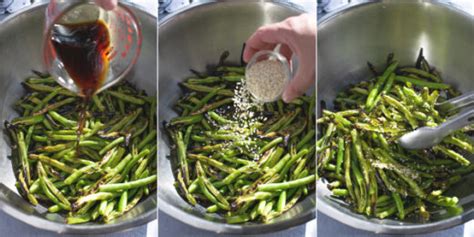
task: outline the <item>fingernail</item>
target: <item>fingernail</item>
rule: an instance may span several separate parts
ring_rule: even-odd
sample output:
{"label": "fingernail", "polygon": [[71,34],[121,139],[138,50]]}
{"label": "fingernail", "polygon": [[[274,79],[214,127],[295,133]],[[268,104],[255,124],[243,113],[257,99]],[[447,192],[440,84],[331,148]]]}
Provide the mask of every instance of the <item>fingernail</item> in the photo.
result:
{"label": "fingernail", "polygon": [[287,91],[285,91],[282,96],[283,101],[286,103],[287,103],[291,102],[292,98]]}

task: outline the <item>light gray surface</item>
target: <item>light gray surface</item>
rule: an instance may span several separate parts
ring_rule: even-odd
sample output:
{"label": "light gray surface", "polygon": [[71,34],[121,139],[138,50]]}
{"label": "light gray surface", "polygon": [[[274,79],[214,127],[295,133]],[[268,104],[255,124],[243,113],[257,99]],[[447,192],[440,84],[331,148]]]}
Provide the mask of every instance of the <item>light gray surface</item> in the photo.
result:
{"label": "light gray surface", "polygon": [[[239,235],[220,235],[210,232],[198,229],[186,224],[176,220],[163,212],[159,212],[159,233],[158,231],[160,237],[169,237],[173,236],[186,237],[190,236],[195,237],[235,237]],[[255,235],[245,235],[251,237],[310,237],[316,237],[316,223],[317,222],[313,221],[306,225],[302,225],[286,230],[274,233],[269,234]]]}
{"label": "light gray surface", "polygon": [[[364,231],[350,227],[351,226],[344,225],[337,221],[332,219],[320,212],[317,213],[318,219],[318,224],[317,237],[380,237],[384,237],[395,236],[393,235],[377,234]],[[453,228],[429,234],[417,235],[415,237],[472,237],[474,233],[464,233],[464,226],[461,225]],[[398,237],[409,236],[414,236],[412,235],[394,235]],[[465,225],[470,225],[474,224],[471,222]]]}
{"label": "light gray surface", "polygon": [[[28,237],[56,237],[58,236],[65,237],[82,236],[80,235],[61,235],[46,231],[38,229],[16,220],[2,212],[0,212],[0,236],[5,237],[9,236]],[[125,232],[105,235],[97,235],[93,237],[145,237],[147,234],[147,225],[142,226]]]}

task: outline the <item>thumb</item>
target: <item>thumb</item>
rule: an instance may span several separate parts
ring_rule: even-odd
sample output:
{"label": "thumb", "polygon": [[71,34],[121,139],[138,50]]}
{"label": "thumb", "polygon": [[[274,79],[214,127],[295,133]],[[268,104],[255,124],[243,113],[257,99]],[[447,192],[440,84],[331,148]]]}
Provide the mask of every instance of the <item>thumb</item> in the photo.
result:
{"label": "thumb", "polygon": [[286,87],[284,92],[282,96],[282,99],[287,103],[304,94],[311,86],[314,82],[315,75],[315,71],[309,66],[311,65],[301,65],[293,79],[292,79]]}
{"label": "thumb", "polygon": [[118,0],[95,0],[96,4],[97,4],[101,7],[106,10],[112,10],[117,6],[118,2]]}

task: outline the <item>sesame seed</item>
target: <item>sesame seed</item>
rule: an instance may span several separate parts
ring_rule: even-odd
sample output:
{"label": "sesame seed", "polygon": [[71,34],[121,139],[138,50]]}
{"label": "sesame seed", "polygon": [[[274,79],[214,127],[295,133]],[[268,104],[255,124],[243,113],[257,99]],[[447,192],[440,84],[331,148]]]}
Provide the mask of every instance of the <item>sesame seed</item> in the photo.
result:
{"label": "sesame seed", "polygon": [[249,68],[246,74],[246,83],[248,90],[256,99],[264,102],[268,102],[276,100],[283,92],[286,84],[287,79],[287,75],[284,67],[279,61],[273,60],[264,60],[256,63]]}
{"label": "sesame seed", "polygon": [[257,113],[263,111],[263,103],[254,100],[249,91],[245,81],[243,78],[240,82],[237,82],[234,90],[233,105],[234,109],[230,116],[233,123],[219,126],[219,130],[231,134],[239,139],[225,143],[225,147],[229,147],[233,145],[233,143],[238,143],[243,146],[246,151],[248,151],[248,155],[251,155],[254,160],[260,159],[256,152],[259,150],[256,137],[258,129],[257,129],[256,125],[267,120],[267,118]]}

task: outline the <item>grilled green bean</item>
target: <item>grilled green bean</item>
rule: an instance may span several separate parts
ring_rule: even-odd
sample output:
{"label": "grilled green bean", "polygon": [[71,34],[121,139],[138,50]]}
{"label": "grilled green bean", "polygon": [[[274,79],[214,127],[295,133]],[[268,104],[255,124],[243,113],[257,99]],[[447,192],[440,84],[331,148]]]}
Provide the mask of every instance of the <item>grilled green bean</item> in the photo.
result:
{"label": "grilled green bean", "polygon": [[[156,182],[156,169],[154,164],[156,148],[154,140],[156,136],[156,99],[140,92],[127,82],[123,82],[99,94],[94,95],[89,105],[84,105],[81,99],[71,92],[61,87],[51,78],[29,78],[24,85],[31,93],[15,103],[18,113],[25,116],[15,118],[5,126],[11,139],[13,159],[17,177],[19,193],[33,205],[47,205],[49,213],[67,213],[66,223],[73,224],[95,221],[107,222],[118,217],[131,209],[156,186],[148,184]],[[86,106],[85,121],[82,135],[78,139],[78,113]],[[110,185],[119,192],[100,192],[101,188],[110,189]],[[37,172],[31,171],[31,167],[36,167]]]}
{"label": "grilled green bean", "polygon": [[[166,125],[166,129],[173,144],[172,149],[176,162],[176,186],[179,192],[190,204],[203,206],[208,212],[226,216],[227,223],[239,223],[251,221],[265,222],[277,217],[289,209],[308,192],[314,188],[315,170],[313,163],[315,129],[313,124],[315,120],[315,97],[303,96],[288,104],[280,100],[275,103],[267,103],[262,106],[253,104],[249,94],[241,91],[244,78],[245,68],[237,68],[220,65],[217,71],[206,74],[219,76],[198,79],[193,77],[180,84],[186,92],[191,92],[179,99],[178,104],[185,104],[190,106],[182,106],[178,116],[171,119]],[[258,191],[270,187],[271,191]]]}
{"label": "grilled green bean", "polygon": [[[430,217],[430,212],[445,207],[448,213],[459,214],[458,198],[440,195],[456,183],[462,180],[463,176],[473,172],[471,161],[463,155],[467,153],[472,154],[474,149],[463,130],[455,131],[438,145],[422,151],[409,151],[400,146],[397,141],[399,136],[423,126],[434,126],[447,120],[449,115],[439,112],[436,103],[448,99],[447,95],[455,94],[456,90],[449,85],[443,83],[438,73],[435,74],[420,51],[417,67],[398,68],[398,63],[389,55],[389,65],[383,75],[376,75],[376,80],[363,81],[338,94],[335,100],[335,111],[323,110],[322,117],[317,120],[323,135],[316,143],[319,156],[317,167],[321,178],[327,180],[327,186],[333,196],[349,203],[351,208],[370,217],[406,219],[410,216],[420,216],[419,220],[427,221]],[[263,184],[259,186],[259,191],[267,191],[274,187],[279,188],[277,184]]]}

